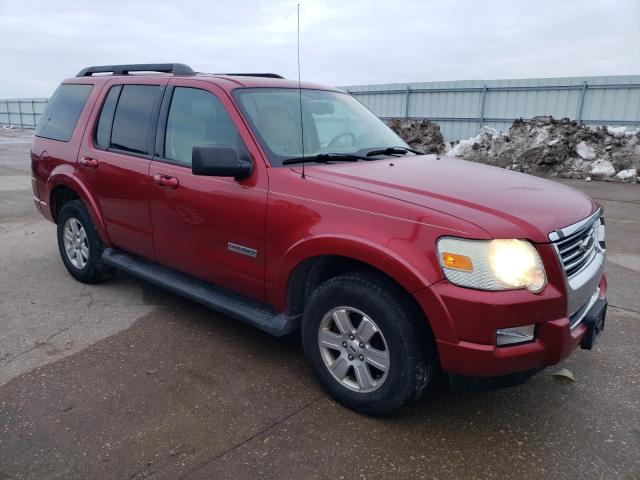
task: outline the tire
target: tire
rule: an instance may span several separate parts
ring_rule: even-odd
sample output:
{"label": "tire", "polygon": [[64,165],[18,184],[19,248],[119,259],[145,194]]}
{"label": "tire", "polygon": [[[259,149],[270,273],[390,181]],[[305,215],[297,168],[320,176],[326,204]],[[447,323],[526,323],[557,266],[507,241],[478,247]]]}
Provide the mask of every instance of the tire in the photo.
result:
{"label": "tire", "polygon": [[78,281],[89,284],[101,282],[108,279],[114,274],[116,269],[102,262],[102,253],[105,247],[101,240],[87,207],[81,200],[74,200],[65,204],[59,212],[57,220],[57,234],[59,250],[64,264],[71,275]]}
{"label": "tire", "polygon": [[[354,272],[340,275],[325,282],[313,292],[305,308],[302,327],[302,338],[305,355],[319,381],[335,400],[348,408],[370,416],[386,416],[396,414],[422,395],[430,381],[436,364],[434,343],[425,320],[402,289],[382,275],[370,272]],[[345,327],[345,314],[351,324],[351,338]],[[388,368],[376,368],[386,364]]]}

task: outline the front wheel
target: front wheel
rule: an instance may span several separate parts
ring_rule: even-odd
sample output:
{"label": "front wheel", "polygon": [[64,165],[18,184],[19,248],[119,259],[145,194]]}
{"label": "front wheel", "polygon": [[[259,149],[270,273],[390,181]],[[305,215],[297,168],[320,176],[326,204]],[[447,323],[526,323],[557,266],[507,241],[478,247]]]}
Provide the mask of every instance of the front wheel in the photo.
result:
{"label": "front wheel", "polygon": [[305,309],[302,331],[303,343],[306,356],[320,382],[338,402],[361,413],[376,416],[390,415],[399,411],[421,395],[432,377],[433,363],[430,359],[428,336],[416,322],[425,320],[415,318],[415,310],[401,289],[383,276],[368,272],[342,274],[325,282],[313,293]]}

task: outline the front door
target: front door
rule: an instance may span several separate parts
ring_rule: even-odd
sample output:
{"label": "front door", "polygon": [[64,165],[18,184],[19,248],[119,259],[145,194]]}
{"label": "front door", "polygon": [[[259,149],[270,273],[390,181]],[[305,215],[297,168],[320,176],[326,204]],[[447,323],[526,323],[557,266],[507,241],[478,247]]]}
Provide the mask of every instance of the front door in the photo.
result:
{"label": "front door", "polygon": [[101,106],[86,131],[79,157],[76,174],[93,194],[104,221],[107,232],[114,246],[149,259],[154,259],[154,252],[148,198],[151,189],[148,174],[155,137],[155,125],[166,80],[152,82],[141,78],[136,84],[110,82],[104,89]]}
{"label": "front door", "polygon": [[[149,173],[153,188],[149,198],[155,250],[159,262],[217,285],[242,293],[258,300],[264,300],[264,239],[267,193],[267,172],[254,143],[241,121],[235,108],[224,92],[214,85],[196,80],[177,79],[170,81],[161,110],[156,143],[157,157],[153,159]],[[232,178],[197,176],[191,172],[192,147],[196,146],[217,145],[234,146],[242,159],[255,163],[252,177],[238,181]]]}

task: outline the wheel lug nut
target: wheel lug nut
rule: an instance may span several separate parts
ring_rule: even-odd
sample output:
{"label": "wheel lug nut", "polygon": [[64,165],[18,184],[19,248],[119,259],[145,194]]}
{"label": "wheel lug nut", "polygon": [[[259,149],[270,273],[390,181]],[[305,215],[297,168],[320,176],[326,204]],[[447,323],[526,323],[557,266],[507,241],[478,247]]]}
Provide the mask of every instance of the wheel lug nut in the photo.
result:
{"label": "wheel lug nut", "polygon": [[354,338],[355,338],[353,334],[350,334],[349,337],[350,340],[354,340]]}
{"label": "wheel lug nut", "polygon": [[342,342],[342,345],[345,349],[347,346],[347,342],[345,341],[346,342]]}
{"label": "wheel lug nut", "polygon": [[364,344],[363,343],[359,343],[359,347],[362,348],[364,348]]}
{"label": "wheel lug nut", "polygon": [[348,357],[348,358],[351,362],[354,358],[353,355],[349,354]]}
{"label": "wheel lug nut", "polygon": [[364,361],[364,357],[363,355],[359,355],[359,359],[360,361]]}

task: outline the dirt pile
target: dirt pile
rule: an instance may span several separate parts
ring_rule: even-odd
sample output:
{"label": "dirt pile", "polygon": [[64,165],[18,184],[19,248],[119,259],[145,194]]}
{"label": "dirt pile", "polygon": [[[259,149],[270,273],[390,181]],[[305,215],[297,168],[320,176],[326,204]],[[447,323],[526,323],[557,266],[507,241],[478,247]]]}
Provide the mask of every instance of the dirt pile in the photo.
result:
{"label": "dirt pile", "polygon": [[623,127],[587,127],[565,118],[558,120],[550,116],[535,117],[530,121],[516,120],[507,133],[500,133],[491,128],[483,127],[478,135],[470,139],[461,141],[450,148],[448,154],[479,162],[536,175],[633,182],[639,182],[640,164],[640,129],[632,131],[627,130]]}
{"label": "dirt pile", "polygon": [[416,120],[397,118],[393,118],[388,121],[388,126],[402,138],[412,148],[426,153],[441,154],[447,152],[449,145],[445,141],[438,124],[432,122],[427,120]]}

